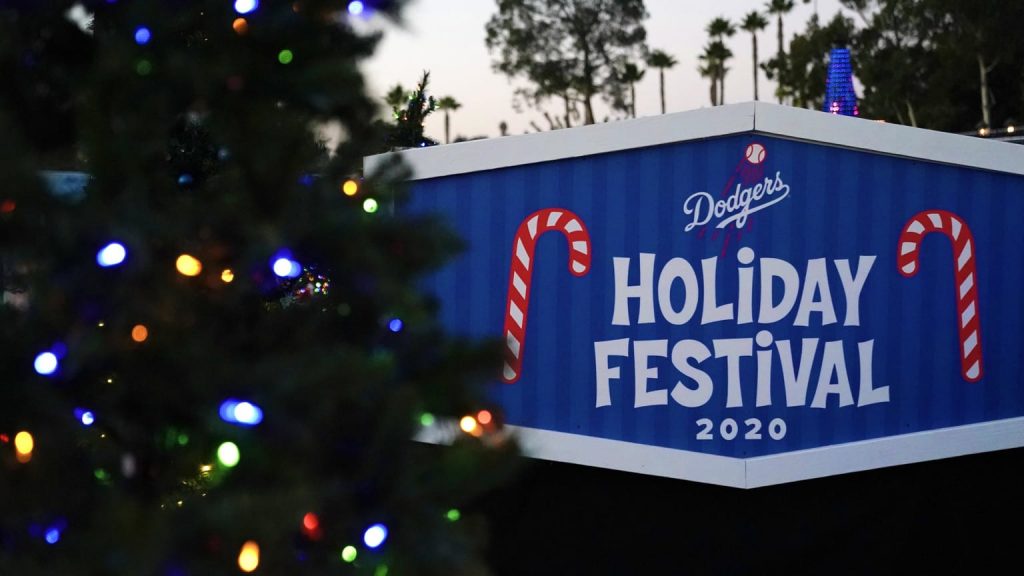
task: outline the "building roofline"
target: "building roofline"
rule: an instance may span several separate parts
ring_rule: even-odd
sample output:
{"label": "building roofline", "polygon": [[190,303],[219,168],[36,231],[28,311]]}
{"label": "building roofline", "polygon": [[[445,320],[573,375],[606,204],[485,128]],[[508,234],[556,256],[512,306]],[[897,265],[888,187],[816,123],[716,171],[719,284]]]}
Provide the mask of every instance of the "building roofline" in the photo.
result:
{"label": "building roofline", "polygon": [[961,135],[829,114],[816,111],[761,102],[749,102],[730,105],[539,133],[495,138],[413,149],[367,157],[364,162],[366,173],[372,173],[393,157],[400,157],[412,170],[412,181],[647,147],[752,132],[778,137],[939,163],[1024,175],[1024,149],[1017,145]]}

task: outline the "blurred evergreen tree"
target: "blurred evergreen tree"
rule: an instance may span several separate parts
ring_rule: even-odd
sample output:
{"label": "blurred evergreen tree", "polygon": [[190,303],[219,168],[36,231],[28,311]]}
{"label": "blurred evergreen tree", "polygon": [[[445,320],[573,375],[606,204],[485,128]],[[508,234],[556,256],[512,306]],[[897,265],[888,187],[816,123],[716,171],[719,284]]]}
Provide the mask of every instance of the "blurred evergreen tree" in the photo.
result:
{"label": "blurred evergreen tree", "polygon": [[[0,282],[4,297],[0,309],[0,574],[230,575],[255,567],[264,574],[481,574],[479,522],[455,510],[505,475],[514,448],[498,434],[461,435],[450,449],[429,449],[410,440],[422,426],[480,409],[482,388],[500,364],[497,347],[450,338],[437,325],[434,304],[417,283],[459,249],[459,240],[430,216],[403,214],[399,165],[359,179],[362,156],[384,144],[358,63],[370,55],[378,38],[356,32],[342,4],[328,0],[54,1],[0,4]],[[54,167],[88,173],[84,191],[63,196],[41,176]],[[338,124],[344,137],[334,150],[326,150],[318,126]],[[370,3],[378,17],[397,17],[402,1],[380,0]],[[75,4],[92,23],[66,15]]]}

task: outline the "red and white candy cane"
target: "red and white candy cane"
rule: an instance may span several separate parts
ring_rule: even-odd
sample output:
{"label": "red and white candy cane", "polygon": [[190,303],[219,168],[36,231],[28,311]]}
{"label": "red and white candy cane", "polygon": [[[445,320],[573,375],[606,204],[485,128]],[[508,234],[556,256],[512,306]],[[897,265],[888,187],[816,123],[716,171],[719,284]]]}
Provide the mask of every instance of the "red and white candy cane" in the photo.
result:
{"label": "red and white candy cane", "polygon": [[569,269],[574,276],[581,277],[589,272],[591,260],[591,244],[590,237],[581,219],[571,211],[553,208],[536,211],[521,222],[516,233],[513,245],[504,329],[506,343],[503,379],[506,383],[514,383],[519,379],[522,369],[522,354],[524,350],[535,246],[538,238],[547,231],[559,231],[565,235],[569,243]]}
{"label": "red and white candy cane", "polygon": [[904,227],[899,239],[897,262],[900,273],[905,277],[912,277],[918,272],[920,243],[924,236],[932,232],[941,232],[949,238],[952,244],[955,285],[957,293],[957,305],[962,373],[963,378],[970,382],[977,382],[983,377],[980,321],[978,304],[974,238],[967,224],[954,213],[943,210],[925,210],[913,216]]}

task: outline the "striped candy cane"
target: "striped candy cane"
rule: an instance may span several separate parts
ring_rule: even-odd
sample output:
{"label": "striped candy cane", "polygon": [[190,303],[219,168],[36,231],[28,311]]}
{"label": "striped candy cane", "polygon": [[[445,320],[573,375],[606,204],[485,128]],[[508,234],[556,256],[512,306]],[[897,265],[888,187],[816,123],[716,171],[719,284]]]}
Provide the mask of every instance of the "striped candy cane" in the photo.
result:
{"label": "striped candy cane", "polygon": [[504,326],[506,343],[503,379],[506,383],[514,383],[520,378],[522,367],[522,352],[524,348],[532,274],[532,264],[537,239],[546,232],[553,230],[563,232],[569,243],[569,269],[574,276],[582,277],[589,271],[591,259],[591,243],[589,235],[580,218],[570,211],[562,209],[542,209],[530,215],[520,224],[514,239]]}
{"label": "striped candy cane", "polygon": [[964,221],[958,215],[942,210],[925,210],[913,216],[904,227],[900,236],[897,260],[900,273],[905,277],[912,277],[918,272],[920,243],[924,236],[932,232],[941,232],[949,238],[953,247],[954,274],[957,291],[957,304],[962,372],[963,378],[970,382],[978,382],[982,377],[982,353],[980,323],[976,283],[975,244],[972,233]]}

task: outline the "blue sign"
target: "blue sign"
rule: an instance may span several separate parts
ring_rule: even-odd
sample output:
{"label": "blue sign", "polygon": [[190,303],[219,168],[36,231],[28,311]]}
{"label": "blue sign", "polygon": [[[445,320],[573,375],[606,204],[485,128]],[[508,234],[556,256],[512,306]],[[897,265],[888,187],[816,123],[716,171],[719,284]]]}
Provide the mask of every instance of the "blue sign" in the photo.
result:
{"label": "blue sign", "polygon": [[[537,451],[557,459],[740,486],[754,486],[1024,444],[1024,363],[1022,359],[1024,227],[1024,176],[785,137],[753,131],[433,177],[414,181],[410,210],[440,212],[468,243],[468,250],[427,284],[442,303],[442,320],[450,330],[473,337],[502,339],[506,360],[491,390],[508,423],[548,443],[567,442],[563,448],[542,445]],[[857,123],[875,131],[870,121],[842,119],[837,131]],[[750,463],[764,464],[764,477],[753,478]]]}

